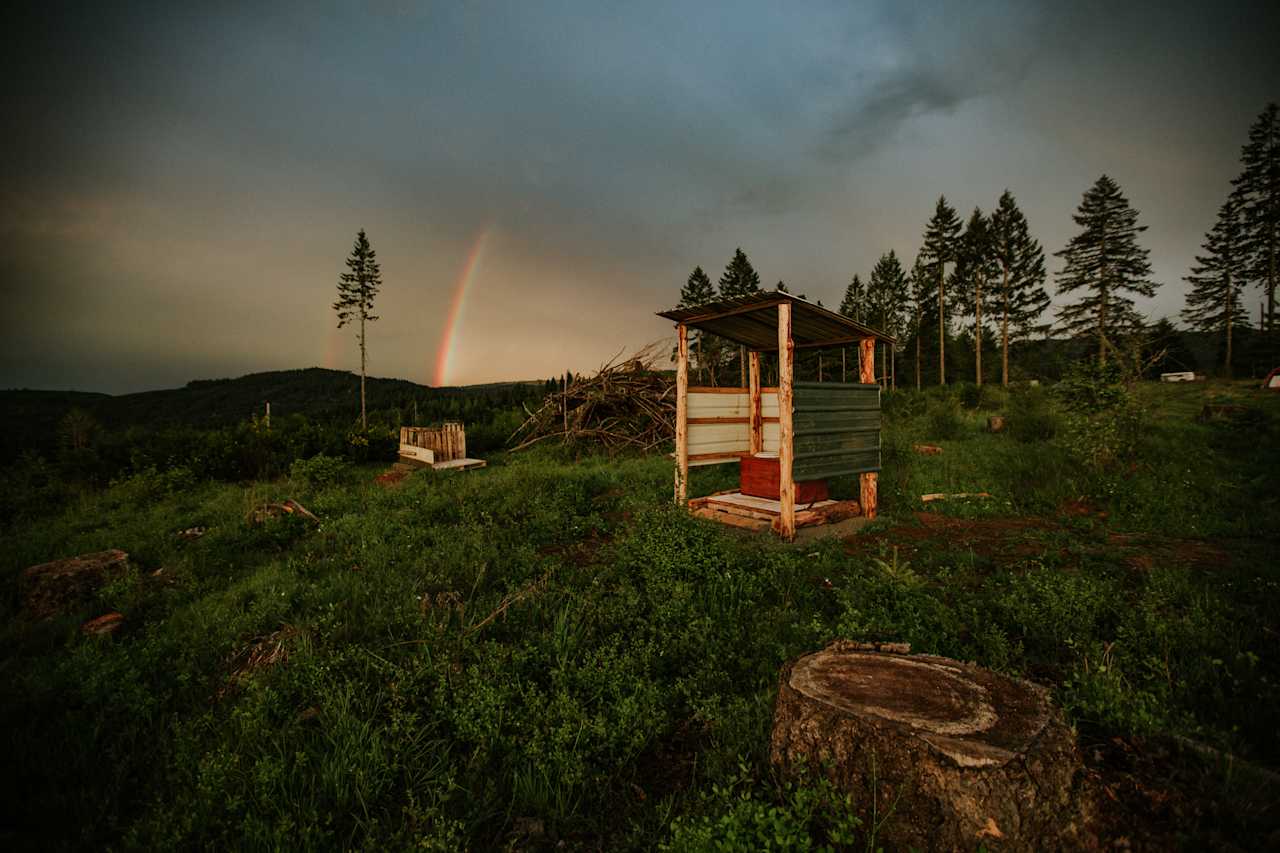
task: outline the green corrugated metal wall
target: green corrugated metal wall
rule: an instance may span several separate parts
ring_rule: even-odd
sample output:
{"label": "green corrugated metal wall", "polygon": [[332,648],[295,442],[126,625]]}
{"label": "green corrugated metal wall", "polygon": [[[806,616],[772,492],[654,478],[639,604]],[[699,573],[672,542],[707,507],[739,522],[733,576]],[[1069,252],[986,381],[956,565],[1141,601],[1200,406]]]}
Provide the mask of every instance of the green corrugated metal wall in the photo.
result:
{"label": "green corrugated metal wall", "polygon": [[793,480],[800,481],[879,471],[881,464],[880,437],[880,387],[874,384],[795,382],[793,403],[794,449]]}

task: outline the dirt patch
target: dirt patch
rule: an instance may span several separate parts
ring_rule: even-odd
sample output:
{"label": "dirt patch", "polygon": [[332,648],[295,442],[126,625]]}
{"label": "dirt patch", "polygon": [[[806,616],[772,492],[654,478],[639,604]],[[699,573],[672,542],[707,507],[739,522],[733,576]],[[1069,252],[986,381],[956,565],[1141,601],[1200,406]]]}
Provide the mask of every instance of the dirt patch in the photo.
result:
{"label": "dirt patch", "polygon": [[1096,804],[1092,829],[1104,850],[1162,851],[1180,849],[1246,850],[1275,849],[1280,841],[1280,800],[1272,786],[1245,784],[1242,780],[1230,785],[1211,765],[1167,738],[1114,737],[1094,738],[1085,735],[1080,741],[1085,764],[1085,789]]}
{"label": "dirt patch", "polygon": [[400,485],[408,476],[409,472],[393,468],[377,476],[374,481],[376,484],[384,488],[390,488]]}
{"label": "dirt patch", "polygon": [[859,555],[877,553],[882,543],[913,548],[929,544],[969,550],[979,555],[998,561],[1007,561],[1039,556],[1044,553],[1044,546],[1035,540],[1034,533],[1058,529],[1058,525],[1044,519],[1030,518],[965,519],[928,512],[914,512],[914,524],[901,524],[873,534],[852,536],[845,540],[846,553]]}
{"label": "dirt patch", "polygon": [[637,758],[635,780],[630,785],[630,795],[635,801],[658,800],[685,789],[695,781],[699,753],[705,746],[708,736],[705,725],[690,719],[679,721],[670,733],[656,741]]}

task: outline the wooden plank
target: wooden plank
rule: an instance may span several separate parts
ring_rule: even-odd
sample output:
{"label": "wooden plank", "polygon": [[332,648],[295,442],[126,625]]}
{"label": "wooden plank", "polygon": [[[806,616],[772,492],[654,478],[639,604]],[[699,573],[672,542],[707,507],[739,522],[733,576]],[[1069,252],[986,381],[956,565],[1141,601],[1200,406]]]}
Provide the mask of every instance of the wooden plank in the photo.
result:
{"label": "wooden plank", "polygon": [[728,453],[721,452],[717,453],[693,454],[687,454],[687,461],[690,463],[705,463],[713,461],[736,462],[744,456],[746,452],[730,452]]}
{"label": "wooden plank", "polygon": [[432,466],[434,470],[471,470],[486,467],[487,463],[483,460],[464,458],[459,458],[436,463]]}
{"label": "wooden plank", "polygon": [[717,511],[705,507],[694,510],[692,514],[696,517],[703,518],[727,525],[755,531],[762,531],[770,529],[770,522],[766,520],[746,517]]}
{"label": "wooden plank", "polygon": [[676,410],[675,437],[676,466],[674,488],[674,500],[677,505],[683,505],[687,497],[689,459],[688,444],[688,335],[686,325],[682,323],[677,326],[678,356],[676,379]]}
{"label": "wooden plank", "polygon": [[697,386],[687,388],[688,394],[749,394],[750,389],[743,387],[717,387]]}
{"label": "wooden plank", "polygon": [[788,542],[795,538],[795,486],[793,478],[793,378],[794,344],[792,337],[792,307],[789,301],[778,305],[778,332],[779,385],[778,396],[780,437],[779,454],[780,535]]}
{"label": "wooden plank", "polygon": [[762,425],[760,359],[759,352],[752,351],[749,358],[749,453],[753,454],[759,452],[762,448]]}
{"label": "wooden plank", "polygon": [[748,424],[751,418],[745,417],[689,417],[686,422],[690,425],[729,424]]}
{"label": "wooden plank", "polygon": [[[860,492],[860,498],[859,502],[864,516],[868,519],[873,519],[877,517],[878,497],[878,474],[873,472],[859,474]],[[865,383],[875,383],[875,356],[876,342],[874,338],[869,338],[860,342],[859,346],[860,358],[860,382]]]}

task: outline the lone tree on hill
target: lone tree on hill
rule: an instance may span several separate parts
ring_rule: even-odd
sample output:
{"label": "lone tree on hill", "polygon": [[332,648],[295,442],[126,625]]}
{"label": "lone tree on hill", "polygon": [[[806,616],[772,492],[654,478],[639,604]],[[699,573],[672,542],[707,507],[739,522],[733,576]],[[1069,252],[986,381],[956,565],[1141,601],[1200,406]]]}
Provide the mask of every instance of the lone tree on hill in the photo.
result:
{"label": "lone tree on hill", "polygon": [[1035,321],[1048,307],[1050,299],[1043,286],[1046,277],[1043,251],[1039,243],[1031,237],[1027,221],[1010,191],[1004,190],[990,219],[991,250],[998,269],[998,278],[994,283],[999,310],[1002,357],[1002,384],[1007,386],[1009,381],[1009,353],[1011,340],[1029,333]]}
{"label": "lone tree on hill", "polygon": [[[733,257],[727,265],[719,281],[719,290],[721,298],[730,299],[751,295],[760,291],[760,278],[744,252],[738,246]],[[739,362],[742,387],[747,385],[745,347],[739,347]]]}
{"label": "lone tree on hill", "polygon": [[1196,256],[1197,264],[1184,279],[1193,286],[1186,298],[1186,306],[1181,312],[1181,318],[1198,331],[1222,333],[1224,343],[1223,366],[1226,377],[1231,377],[1233,356],[1233,330],[1248,325],[1247,314],[1241,302],[1241,289],[1246,280],[1246,271],[1241,218],[1238,199],[1234,194],[1221,206],[1216,223],[1206,236],[1203,246],[1205,254]]}
{"label": "lone tree on hill", "polygon": [[946,319],[945,264],[956,261],[961,224],[954,209],[947,202],[944,196],[940,196],[933,216],[927,226],[920,255],[925,259],[936,283],[938,300],[939,350],[939,385],[945,384],[945,353]]}
{"label": "lone tree on hill", "polygon": [[[716,299],[716,291],[709,278],[699,265],[694,268],[681,292],[678,307],[693,307],[710,303]],[[694,335],[695,348],[699,374],[702,375],[706,367],[703,348],[704,333],[695,330]],[[708,341],[708,355],[714,355],[714,349]]]}
{"label": "lone tree on hill", "polygon": [[982,356],[983,333],[985,329],[983,310],[985,303],[990,297],[986,284],[996,276],[997,270],[990,221],[979,208],[975,207],[967,223],[959,244],[954,278],[959,295],[964,297],[966,308],[965,313],[974,317],[975,373],[976,384],[981,385],[983,381]]}
{"label": "lone tree on hill", "polygon": [[351,252],[346,260],[348,272],[341,274],[338,285],[338,300],[332,305],[338,316],[338,328],[359,320],[358,340],[361,354],[361,429],[367,431],[366,395],[365,391],[367,355],[366,336],[366,324],[378,320],[371,312],[375,298],[382,283],[375,250],[371,246],[364,230],[360,228]]}
{"label": "lone tree on hill", "polygon": [[1264,110],[1249,130],[1249,142],[1243,146],[1241,156],[1243,171],[1233,182],[1243,219],[1243,244],[1249,279],[1259,285],[1266,297],[1265,331],[1275,332],[1275,302],[1280,260],[1280,117],[1277,104],[1271,103]]}
{"label": "lone tree on hill", "polygon": [[1106,364],[1109,350],[1116,350],[1118,338],[1142,330],[1142,321],[1129,294],[1153,297],[1157,285],[1148,278],[1151,272],[1147,250],[1138,245],[1137,235],[1147,229],[1137,224],[1138,212],[1132,208],[1115,181],[1104,174],[1085,194],[1073,220],[1083,228],[1056,256],[1064,258],[1064,268],[1057,275],[1057,294],[1062,295],[1083,290],[1086,294],[1076,302],[1058,309],[1060,324],[1068,334],[1097,336],[1099,363]]}
{"label": "lone tree on hill", "polygon": [[[880,257],[872,271],[867,289],[867,322],[884,332],[896,337],[900,331],[909,296],[906,275],[894,251],[890,251]],[[881,359],[882,376],[891,375],[896,386],[896,367],[887,357]]]}

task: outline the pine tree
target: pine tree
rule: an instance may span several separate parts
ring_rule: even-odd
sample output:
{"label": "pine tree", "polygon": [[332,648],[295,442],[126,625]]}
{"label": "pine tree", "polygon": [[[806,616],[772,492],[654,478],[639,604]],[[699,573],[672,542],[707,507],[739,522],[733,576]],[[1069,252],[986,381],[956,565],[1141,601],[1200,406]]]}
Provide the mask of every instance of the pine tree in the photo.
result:
{"label": "pine tree", "polygon": [[366,324],[380,319],[371,313],[374,301],[382,284],[375,251],[371,246],[364,230],[360,228],[351,252],[346,260],[348,272],[341,274],[338,285],[338,300],[332,305],[338,316],[338,328],[359,320],[358,340],[361,354],[361,429],[367,432],[366,393],[366,367],[367,363]]}
{"label": "pine tree", "polygon": [[908,283],[912,321],[912,336],[915,340],[915,357],[914,362],[916,386],[917,391],[922,389],[922,341],[924,329],[924,316],[932,308],[931,301],[935,293],[933,289],[933,274],[930,266],[921,255],[917,255]]}
{"label": "pine tree", "polygon": [[[716,291],[709,278],[700,266],[695,266],[681,292],[678,306],[683,308],[700,306],[715,301]],[[704,354],[704,333],[695,330],[694,335],[695,353],[699,375],[704,375],[706,367],[706,356],[711,356],[713,361],[718,354],[718,347],[707,340]]]}
{"label": "pine tree", "polygon": [[999,315],[1002,358],[1002,384],[1007,386],[1009,381],[1009,352],[1012,339],[1027,335],[1036,319],[1049,307],[1050,299],[1043,286],[1046,277],[1044,253],[1039,243],[1030,236],[1027,220],[1018,207],[1012,193],[1005,189],[990,219],[991,245],[999,276],[995,284]]}
{"label": "pine tree", "polygon": [[719,281],[719,292],[721,297],[727,299],[736,298],[753,294],[760,291],[760,279],[744,252],[739,247],[725,269]]}
{"label": "pine tree", "polygon": [[1083,290],[1087,294],[1076,302],[1059,309],[1059,323],[1068,334],[1097,336],[1099,363],[1106,363],[1109,350],[1115,350],[1119,339],[1141,329],[1142,321],[1129,294],[1153,297],[1157,285],[1148,278],[1151,272],[1147,250],[1138,245],[1137,236],[1147,228],[1137,224],[1138,212],[1132,208],[1116,183],[1104,173],[1086,193],[1073,219],[1082,229],[1056,256],[1064,258],[1064,267],[1057,275],[1057,294],[1062,295]]}
{"label": "pine tree", "polygon": [[926,261],[937,288],[939,329],[939,384],[945,384],[945,368],[946,302],[946,264],[955,261],[958,253],[961,224],[954,209],[946,201],[945,196],[940,196],[933,216],[927,225],[922,248],[920,254]]}
{"label": "pine tree", "polygon": [[866,323],[866,288],[859,275],[855,274],[847,287],[838,311],[842,315],[861,323]]}
{"label": "pine tree", "polygon": [[976,384],[981,385],[983,381],[982,358],[982,345],[985,328],[983,308],[990,297],[987,284],[996,277],[998,269],[994,254],[990,221],[976,206],[967,223],[959,244],[954,278],[958,295],[964,298],[966,315],[974,316],[974,332]]}
{"label": "pine tree", "polygon": [[1280,111],[1275,103],[1270,103],[1250,128],[1248,143],[1243,146],[1241,156],[1243,171],[1233,182],[1243,218],[1243,247],[1245,251],[1248,278],[1262,289],[1266,300],[1265,331],[1276,331],[1275,318],[1276,289],[1280,270],[1280,156]]}
{"label": "pine tree", "polygon": [[[871,274],[867,289],[866,301],[868,307],[867,322],[878,329],[896,337],[901,329],[909,297],[907,277],[894,251],[890,251],[880,257]],[[883,376],[893,373],[892,366],[887,355],[880,360]]]}
{"label": "pine tree", "polygon": [[[719,281],[720,297],[727,299],[745,297],[760,291],[759,283],[760,279],[744,252],[738,246],[733,257],[727,265]],[[741,386],[747,385],[746,348],[739,346],[739,362]]]}
{"label": "pine tree", "polygon": [[1225,345],[1223,364],[1225,375],[1231,377],[1233,357],[1233,332],[1247,325],[1248,319],[1241,300],[1241,289],[1246,280],[1245,254],[1243,250],[1243,232],[1238,198],[1234,193],[1220,209],[1217,222],[1207,234],[1203,247],[1206,255],[1196,255],[1197,264],[1184,279],[1192,285],[1180,317],[1198,331],[1222,333]]}

